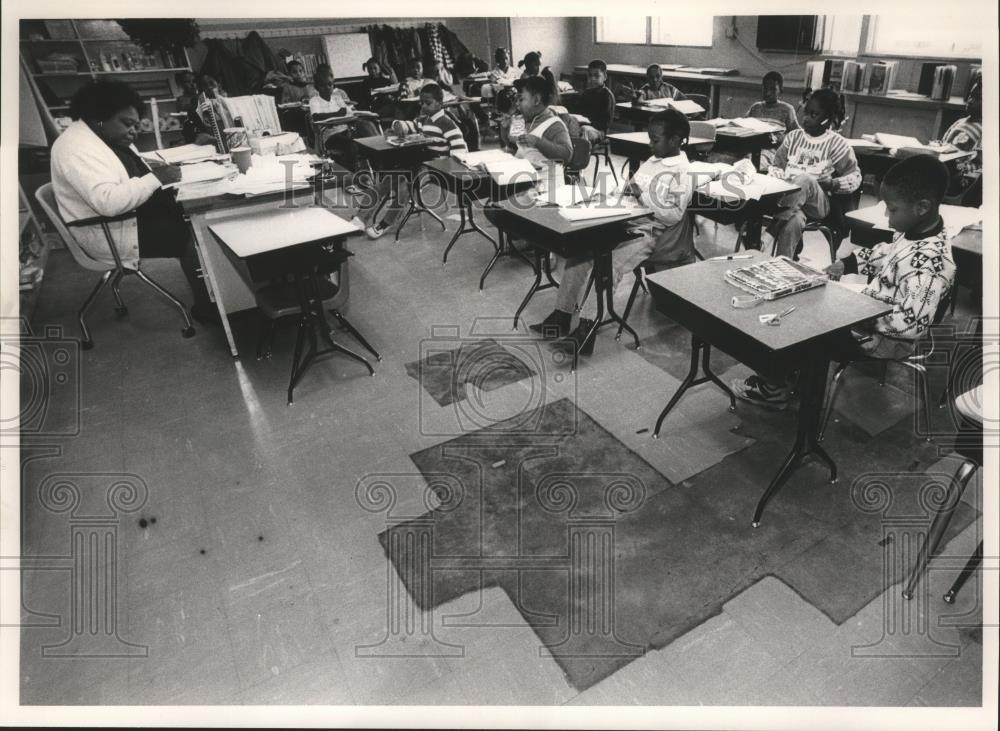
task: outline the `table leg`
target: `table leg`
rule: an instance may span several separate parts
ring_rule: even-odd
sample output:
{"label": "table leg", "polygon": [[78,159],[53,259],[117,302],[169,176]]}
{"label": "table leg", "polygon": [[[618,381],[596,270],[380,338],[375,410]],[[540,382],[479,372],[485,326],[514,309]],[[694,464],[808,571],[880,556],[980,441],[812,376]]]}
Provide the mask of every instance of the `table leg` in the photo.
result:
{"label": "table leg", "polygon": [[[541,258],[543,254],[542,250],[536,249],[535,256],[536,256],[535,277],[528,292],[521,302],[515,313],[513,329],[518,329],[518,322],[521,314],[535,293],[541,288],[542,266]],[[547,256],[547,252],[543,253]],[[501,237],[503,236],[501,231]]]}
{"label": "table leg", "polygon": [[821,459],[830,468],[830,483],[837,483],[837,468],[833,461],[817,441],[817,430],[826,384],[828,361],[821,359],[806,365],[800,372],[799,387],[800,404],[796,439],[793,448],[755,507],[752,522],[754,528],[759,526],[764,508],[769,500],[783,485],[805,457],[812,453]]}
{"label": "table leg", "polygon": [[598,303],[600,304],[602,297],[606,300],[608,317],[605,321],[600,314],[595,322],[597,329],[608,324],[617,323],[623,329],[628,331],[633,337],[636,349],[640,349],[641,344],[637,334],[618,314],[614,308],[613,298],[614,294],[612,252],[609,250],[600,254],[595,258],[594,269]]}
{"label": "table leg", "polygon": [[443,232],[447,229],[442,219],[429,209],[423,204],[419,186],[421,176],[419,172],[410,175],[409,198],[407,205],[407,209],[396,230],[395,239],[397,241],[402,230],[411,215],[415,212],[418,214],[427,213],[441,224]]}
{"label": "table leg", "polygon": [[[691,356],[689,370],[678,389],[659,415],[652,435],[654,439],[658,439],[663,422],[669,413],[689,388],[709,382],[716,384],[730,399],[730,411],[735,413],[735,396],[729,387],[710,369],[710,345],[692,333],[691,340]],[[699,354],[701,358],[702,377],[698,375],[699,364]]]}
{"label": "table leg", "polygon": [[485,280],[489,273],[500,258],[504,256],[515,256],[534,268],[535,266],[524,254],[511,243],[510,238],[501,231],[499,245],[491,259],[486,266],[481,276],[479,288],[481,290],[484,288]]}
{"label": "table leg", "polygon": [[477,224],[473,216],[472,200],[466,196],[462,196],[462,203],[460,207],[460,224],[446,248],[443,257],[443,263],[447,263],[447,256],[460,236],[466,233],[470,233],[477,232],[492,243],[496,253],[499,249],[497,242],[483,229]]}

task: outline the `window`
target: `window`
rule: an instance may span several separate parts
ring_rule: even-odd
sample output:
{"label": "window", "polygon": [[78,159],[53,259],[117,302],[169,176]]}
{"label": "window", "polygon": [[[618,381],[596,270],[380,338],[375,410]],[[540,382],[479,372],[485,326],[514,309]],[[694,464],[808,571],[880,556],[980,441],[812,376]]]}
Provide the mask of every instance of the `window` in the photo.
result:
{"label": "window", "polygon": [[848,16],[823,16],[823,23],[822,50],[824,54],[849,55],[853,56],[859,53],[863,18],[860,14]]}
{"label": "window", "polygon": [[915,12],[909,15],[877,15],[869,17],[869,53],[878,54],[927,57],[982,57],[984,30],[983,18],[949,7],[948,12],[939,14],[932,23],[928,23],[926,16]]}
{"label": "window", "polygon": [[651,44],[656,45],[697,46],[711,47],[713,39],[713,25],[714,17],[709,15],[698,15],[676,12],[670,15],[652,16],[651,21]]}
{"label": "window", "polygon": [[604,16],[596,18],[596,41],[600,43],[614,43],[647,44],[647,24],[648,18],[643,16]]}
{"label": "window", "polygon": [[624,43],[644,45],[667,45],[712,47],[714,17],[709,15],[676,12],[669,15],[647,17],[635,16],[605,16],[595,18],[595,42],[600,43]]}

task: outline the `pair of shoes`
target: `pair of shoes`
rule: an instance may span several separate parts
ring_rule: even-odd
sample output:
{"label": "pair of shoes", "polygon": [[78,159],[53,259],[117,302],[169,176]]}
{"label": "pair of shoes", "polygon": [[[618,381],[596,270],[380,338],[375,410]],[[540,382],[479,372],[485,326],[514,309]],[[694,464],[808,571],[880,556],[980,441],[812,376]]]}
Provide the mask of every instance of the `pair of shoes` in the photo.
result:
{"label": "pair of shoes", "polygon": [[374,224],[365,228],[365,232],[368,237],[373,240],[377,239],[384,235],[388,231],[388,227],[381,224]]}
{"label": "pair of shoes", "polygon": [[569,334],[572,317],[572,314],[558,310],[554,310],[540,323],[529,325],[530,330],[540,334],[547,339],[564,338]]}
{"label": "pair of shoes", "polygon": [[557,347],[568,347],[571,352],[575,350],[579,355],[588,356],[592,354],[596,337],[596,330],[589,340],[585,340],[595,321],[581,317],[577,327],[569,335],[558,340],[553,344]]}
{"label": "pair of shoes", "polygon": [[200,303],[191,306],[191,315],[194,320],[200,324],[205,325],[221,325],[221,318],[217,307],[212,303]]}
{"label": "pair of shoes", "polygon": [[758,375],[754,374],[744,379],[734,379],[730,382],[730,386],[737,398],[770,410],[779,411],[786,409],[790,400],[791,389],[786,386],[775,386],[768,383]]}

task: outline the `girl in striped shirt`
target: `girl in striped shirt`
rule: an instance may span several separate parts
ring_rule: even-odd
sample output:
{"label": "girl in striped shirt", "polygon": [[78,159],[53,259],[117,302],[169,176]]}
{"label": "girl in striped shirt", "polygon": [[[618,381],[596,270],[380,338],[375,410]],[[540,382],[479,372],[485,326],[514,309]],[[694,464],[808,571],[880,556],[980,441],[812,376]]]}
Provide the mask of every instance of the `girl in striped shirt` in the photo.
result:
{"label": "girl in striped shirt", "polygon": [[802,120],[802,128],[789,131],[776,152],[769,174],[792,182],[800,188],[782,199],[782,210],[775,214],[769,231],[776,241],[776,254],[794,257],[797,253],[807,219],[825,219],[830,213],[830,195],[836,193],[852,193],[861,186],[862,177],[854,152],[843,137],[829,128],[836,123],[840,107],[837,92],[824,88],[813,93],[806,106]]}
{"label": "girl in striped shirt", "polygon": [[[461,132],[454,120],[443,109],[444,94],[440,86],[432,82],[420,88],[421,114],[414,122],[398,120],[393,123],[393,131],[398,137],[419,132],[435,141],[425,149],[440,157],[446,156],[454,152],[467,152],[468,148]],[[398,201],[406,201],[410,194],[408,177],[398,175],[384,176],[378,186],[366,188],[365,197],[353,222],[365,231],[369,238],[378,239],[393,226],[403,209],[395,207],[389,209],[382,221],[376,223],[374,219],[382,201],[390,194],[394,178],[399,188]]]}

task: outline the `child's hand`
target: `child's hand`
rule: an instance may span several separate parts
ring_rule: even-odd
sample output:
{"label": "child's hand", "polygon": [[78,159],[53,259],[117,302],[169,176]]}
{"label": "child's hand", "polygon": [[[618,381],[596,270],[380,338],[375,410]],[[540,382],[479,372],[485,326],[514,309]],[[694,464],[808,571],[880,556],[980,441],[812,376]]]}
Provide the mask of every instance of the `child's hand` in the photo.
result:
{"label": "child's hand", "polygon": [[528,148],[536,148],[539,140],[537,136],[529,134],[522,134],[515,139],[520,146]]}
{"label": "child's hand", "polygon": [[824,173],[817,177],[817,182],[822,189],[827,192],[833,192],[835,185],[833,179],[829,173],[824,172]]}
{"label": "child's hand", "polygon": [[827,267],[824,271],[831,280],[837,281],[845,274],[845,266],[842,260],[838,260]]}

